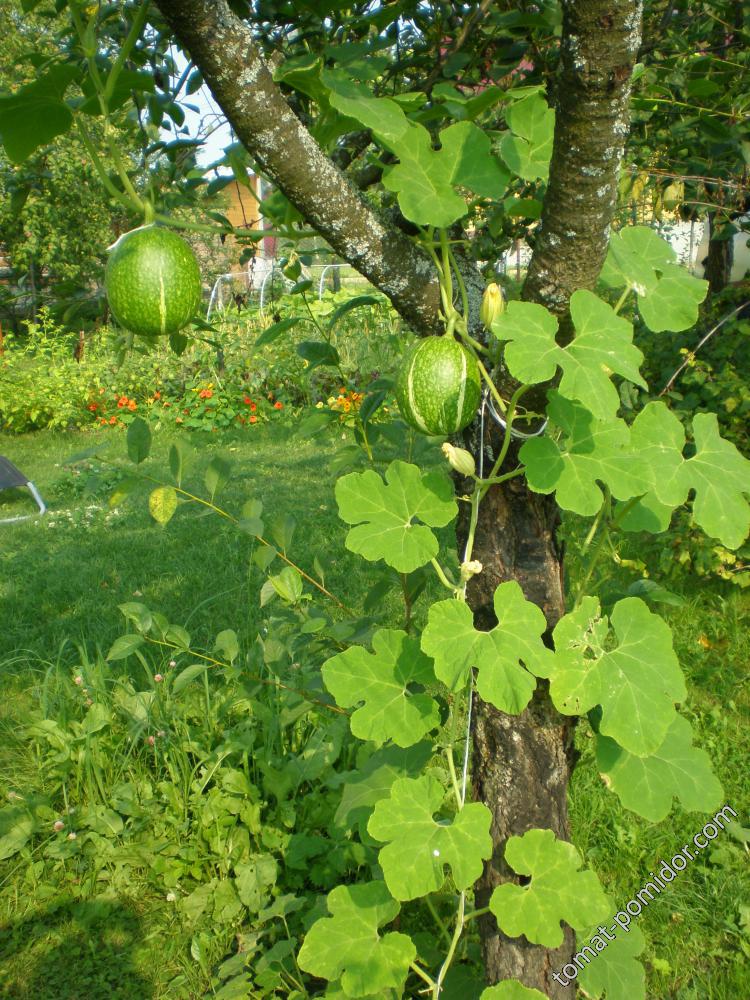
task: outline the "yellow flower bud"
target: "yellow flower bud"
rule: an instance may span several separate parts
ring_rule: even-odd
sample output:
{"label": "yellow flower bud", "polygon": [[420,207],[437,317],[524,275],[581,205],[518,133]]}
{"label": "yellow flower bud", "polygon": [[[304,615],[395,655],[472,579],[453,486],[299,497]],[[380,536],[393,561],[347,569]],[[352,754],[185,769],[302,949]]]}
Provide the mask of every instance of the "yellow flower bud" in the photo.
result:
{"label": "yellow flower bud", "polygon": [[460,448],[456,448],[447,442],[442,445],[442,450],[451,467],[466,477],[474,476],[476,470],[474,457],[467,450]]}
{"label": "yellow flower bud", "polygon": [[493,282],[487,286],[482,301],[480,309],[480,319],[486,329],[490,330],[495,319],[504,313],[505,303],[502,291],[497,284]]}

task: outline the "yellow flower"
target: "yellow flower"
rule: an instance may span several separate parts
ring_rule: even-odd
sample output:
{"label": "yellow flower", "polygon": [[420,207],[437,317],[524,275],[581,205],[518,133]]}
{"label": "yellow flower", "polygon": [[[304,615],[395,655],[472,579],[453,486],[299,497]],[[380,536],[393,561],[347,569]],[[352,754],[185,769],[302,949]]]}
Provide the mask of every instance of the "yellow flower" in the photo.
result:
{"label": "yellow flower", "polygon": [[482,301],[480,311],[480,319],[487,330],[491,329],[493,321],[503,313],[505,308],[505,304],[502,291],[497,284],[493,282],[487,286]]}

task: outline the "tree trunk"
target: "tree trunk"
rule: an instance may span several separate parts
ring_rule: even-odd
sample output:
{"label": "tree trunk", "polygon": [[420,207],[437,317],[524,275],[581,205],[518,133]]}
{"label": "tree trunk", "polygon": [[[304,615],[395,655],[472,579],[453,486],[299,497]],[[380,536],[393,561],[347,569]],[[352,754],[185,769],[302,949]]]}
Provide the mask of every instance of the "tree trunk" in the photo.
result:
{"label": "tree trunk", "polygon": [[720,229],[716,226],[715,215],[712,211],[709,215],[709,236],[708,253],[705,260],[704,277],[709,283],[709,288],[712,295],[721,292],[730,282],[733,263],[733,236],[726,240],[719,236]]}
{"label": "tree trunk", "polygon": [[[555,139],[541,226],[522,297],[545,305],[565,320],[570,296],[578,288],[594,288],[606,254],[610,225],[616,203],[617,176],[627,133],[631,73],[640,41],[641,9],[636,0],[613,5],[601,0],[580,0],[564,4],[562,59],[557,84]],[[574,760],[574,720],[556,713],[545,687],[541,682],[530,706],[519,716],[510,716],[477,699],[473,723],[473,788],[475,797],[491,809],[494,852],[477,889],[477,906],[485,907],[495,886],[507,880],[520,881],[502,860],[507,839],[533,828],[551,829],[558,838],[570,839],[567,791]],[[563,554],[556,540],[558,513],[553,499],[531,493],[522,479],[516,479],[490,490],[481,507],[473,556],[483,564],[483,572],[472,580],[466,593],[478,628],[489,629],[496,623],[491,599],[497,584],[514,578],[528,598],[543,608],[550,631],[564,612]],[[510,939],[500,932],[492,915],[480,921],[486,977],[491,984],[512,977],[556,1000],[570,1000],[576,989],[552,978],[574,954],[574,933],[565,926],[563,944],[555,950],[532,945],[524,938]],[[517,450],[512,448],[507,469],[513,468]],[[544,399],[536,399],[532,408],[544,407]]]}

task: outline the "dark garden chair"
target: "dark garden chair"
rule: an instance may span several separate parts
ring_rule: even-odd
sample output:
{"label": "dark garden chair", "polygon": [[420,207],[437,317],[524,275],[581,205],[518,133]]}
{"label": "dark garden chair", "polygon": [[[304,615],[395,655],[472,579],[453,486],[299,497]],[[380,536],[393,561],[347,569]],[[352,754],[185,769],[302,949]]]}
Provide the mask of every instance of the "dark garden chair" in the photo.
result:
{"label": "dark garden chair", "polygon": [[[35,485],[7,458],[0,456],[0,490],[19,487],[27,487],[38,506],[40,514],[44,514],[47,508]],[[0,518],[0,524],[24,521],[36,515],[27,514],[6,518]]]}

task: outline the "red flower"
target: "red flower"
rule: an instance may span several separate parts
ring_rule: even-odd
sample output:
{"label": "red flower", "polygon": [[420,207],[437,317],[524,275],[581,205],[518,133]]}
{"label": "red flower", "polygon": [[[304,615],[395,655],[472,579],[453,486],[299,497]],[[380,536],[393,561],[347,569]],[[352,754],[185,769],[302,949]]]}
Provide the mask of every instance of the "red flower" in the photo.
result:
{"label": "red flower", "polygon": [[88,405],[88,410],[92,412],[95,412],[98,408],[98,404],[93,402]]}
{"label": "red flower", "polygon": [[283,408],[283,404],[279,401],[278,401],[274,403],[274,408],[278,410],[282,409]]}
{"label": "red flower", "polygon": [[254,408],[255,404],[254,405],[251,399],[248,395],[244,395],[243,398],[243,403],[247,405],[249,405]]}
{"label": "red flower", "polygon": [[250,410],[251,412],[255,412],[257,408],[256,404],[253,402],[251,402],[250,405]]}

